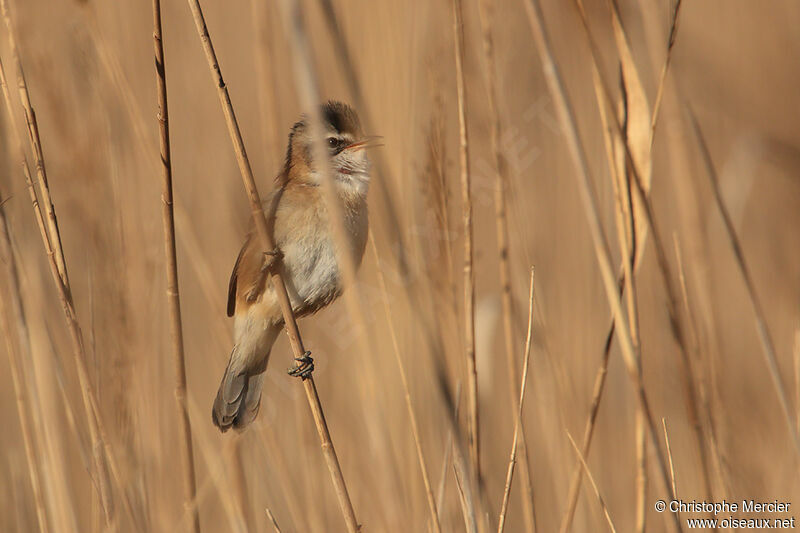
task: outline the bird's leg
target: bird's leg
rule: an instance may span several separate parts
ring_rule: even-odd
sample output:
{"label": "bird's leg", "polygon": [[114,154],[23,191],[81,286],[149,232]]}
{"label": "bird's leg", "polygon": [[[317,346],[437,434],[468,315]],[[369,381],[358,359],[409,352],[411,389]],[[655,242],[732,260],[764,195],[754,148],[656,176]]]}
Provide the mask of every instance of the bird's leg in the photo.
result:
{"label": "bird's leg", "polygon": [[287,373],[291,376],[300,378],[304,380],[310,377],[314,370],[314,360],[310,357],[311,353],[310,351],[306,351],[301,357],[294,359],[298,364],[294,367],[287,370]]}

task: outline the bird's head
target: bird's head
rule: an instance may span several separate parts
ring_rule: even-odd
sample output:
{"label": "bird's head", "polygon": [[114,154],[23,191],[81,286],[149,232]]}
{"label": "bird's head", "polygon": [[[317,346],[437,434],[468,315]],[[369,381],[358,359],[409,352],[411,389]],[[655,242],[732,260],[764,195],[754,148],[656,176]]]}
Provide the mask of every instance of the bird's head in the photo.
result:
{"label": "bird's head", "polygon": [[[330,101],[319,107],[323,125],[323,139],[329,166],[337,185],[355,193],[366,194],[368,185],[370,164],[365,149],[376,145],[376,137],[364,135],[358,115],[351,107],[343,103]],[[309,117],[304,116],[295,124],[290,132],[286,163],[286,174],[289,179],[295,179],[316,185],[320,184],[322,168],[314,162],[314,141]]]}

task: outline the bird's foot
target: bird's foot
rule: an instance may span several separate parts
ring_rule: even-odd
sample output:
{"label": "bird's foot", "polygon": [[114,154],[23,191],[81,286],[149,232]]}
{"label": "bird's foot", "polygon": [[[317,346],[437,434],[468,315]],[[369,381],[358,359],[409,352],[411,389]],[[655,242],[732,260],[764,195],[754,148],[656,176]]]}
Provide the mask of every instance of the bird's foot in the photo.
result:
{"label": "bird's foot", "polygon": [[314,360],[310,357],[311,353],[310,351],[306,351],[303,356],[295,359],[298,364],[294,367],[287,370],[288,374],[293,377],[298,377],[304,380],[310,377],[314,370]]}
{"label": "bird's foot", "polygon": [[263,252],[264,258],[264,262],[261,268],[262,273],[273,272],[279,260],[281,260],[283,256],[282,252],[276,247],[272,250]]}

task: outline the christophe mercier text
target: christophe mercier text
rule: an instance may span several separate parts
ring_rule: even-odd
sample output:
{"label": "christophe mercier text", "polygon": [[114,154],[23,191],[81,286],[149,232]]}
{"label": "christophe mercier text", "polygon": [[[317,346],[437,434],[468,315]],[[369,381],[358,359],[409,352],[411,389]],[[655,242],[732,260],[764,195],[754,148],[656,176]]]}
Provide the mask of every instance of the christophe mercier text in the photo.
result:
{"label": "christophe mercier text", "polygon": [[741,503],[737,502],[729,502],[725,500],[718,502],[673,500],[669,502],[669,510],[672,512],[689,513],[711,513],[715,514],[724,513],[735,513],[740,511],[746,513],[786,513],[790,511],[791,502],[781,502],[776,500],[768,501],[742,500]]}

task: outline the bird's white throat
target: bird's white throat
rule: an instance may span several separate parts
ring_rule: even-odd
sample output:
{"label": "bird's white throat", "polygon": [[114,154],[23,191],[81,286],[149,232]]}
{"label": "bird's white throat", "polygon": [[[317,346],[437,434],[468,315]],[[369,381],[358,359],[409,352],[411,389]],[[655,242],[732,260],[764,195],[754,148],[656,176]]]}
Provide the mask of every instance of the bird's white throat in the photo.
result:
{"label": "bird's white throat", "polygon": [[337,186],[346,194],[354,194],[365,196],[367,195],[370,178],[368,171],[364,170],[353,171],[349,170],[344,171],[335,170],[335,181]]}

